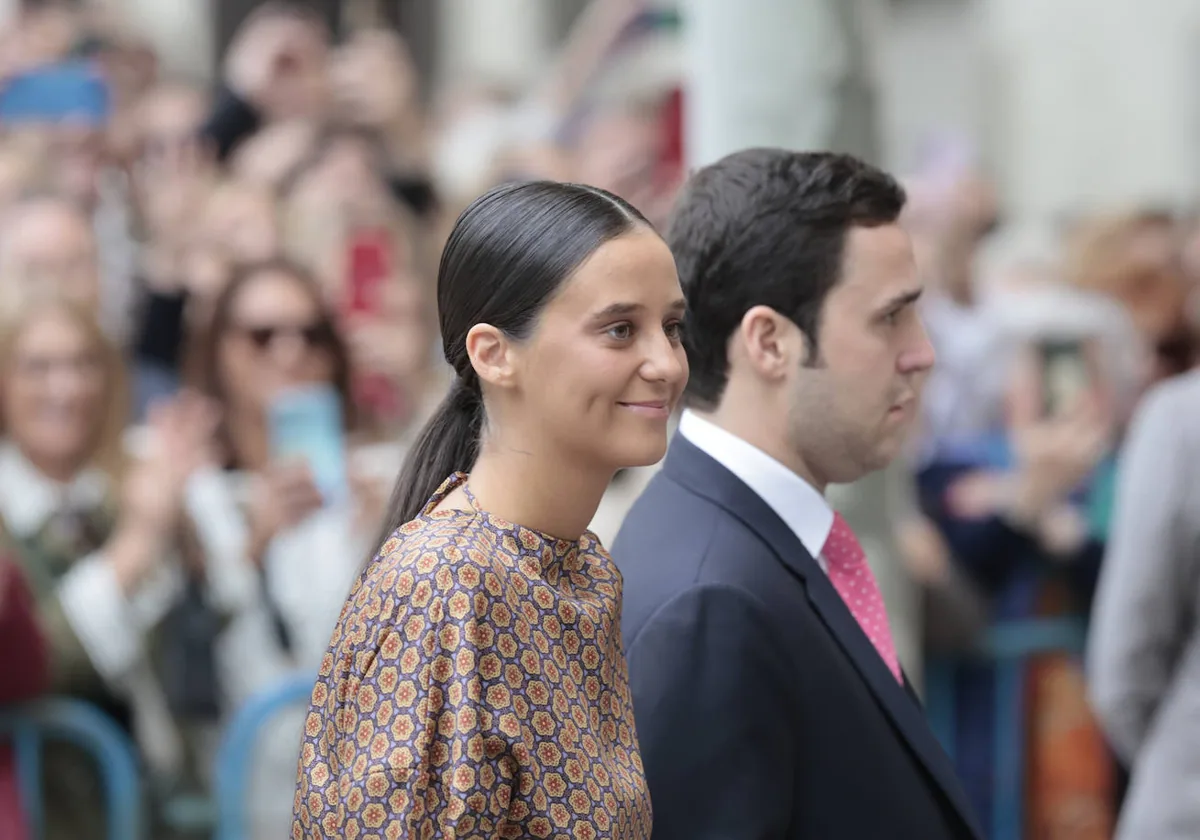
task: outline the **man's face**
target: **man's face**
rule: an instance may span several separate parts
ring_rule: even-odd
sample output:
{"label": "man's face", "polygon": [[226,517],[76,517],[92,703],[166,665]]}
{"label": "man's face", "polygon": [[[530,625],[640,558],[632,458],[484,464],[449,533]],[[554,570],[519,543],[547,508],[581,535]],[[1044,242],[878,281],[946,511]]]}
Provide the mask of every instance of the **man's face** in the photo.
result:
{"label": "man's face", "polygon": [[826,297],[818,332],[819,352],[795,373],[790,404],[790,442],[819,482],[846,483],[885,466],[897,455],[918,411],[918,398],[935,356],[914,304],[921,291],[909,237],[897,224],[871,228],[855,227],[846,236],[841,279]]}

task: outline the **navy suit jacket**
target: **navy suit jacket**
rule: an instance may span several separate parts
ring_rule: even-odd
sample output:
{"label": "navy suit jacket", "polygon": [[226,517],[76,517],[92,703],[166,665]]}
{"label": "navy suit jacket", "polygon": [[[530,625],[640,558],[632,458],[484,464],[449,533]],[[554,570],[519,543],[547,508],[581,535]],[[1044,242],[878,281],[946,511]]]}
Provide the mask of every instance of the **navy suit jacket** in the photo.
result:
{"label": "navy suit jacket", "polygon": [[744,840],[774,838],[802,840],[944,839],[978,840],[982,837],[950,762],[933,735],[913,692],[896,681],[825,575],[792,531],[752,489],[686,439],[676,434],[663,467],[629,513],[611,551],[624,576],[623,632],[638,735],[654,808],[654,840]]}

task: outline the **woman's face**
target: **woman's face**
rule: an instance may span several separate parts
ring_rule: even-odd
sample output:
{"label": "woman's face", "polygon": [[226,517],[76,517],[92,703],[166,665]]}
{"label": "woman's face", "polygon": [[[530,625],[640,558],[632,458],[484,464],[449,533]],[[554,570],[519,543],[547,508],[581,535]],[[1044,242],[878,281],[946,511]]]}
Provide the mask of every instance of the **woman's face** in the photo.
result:
{"label": "woman's face", "polygon": [[615,469],[656,463],[666,453],[668,420],[687,382],[688,366],[680,335],[685,305],[672,255],[660,237],[645,228],[603,244],[570,278],[547,305],[529,339],[514,346],[514,388],[502,422],[520,424],[522,440],[550,444],[558,454],[585,468]]}
{"label": "woman's face", "polygon": [[219,374],[231,406],[264,409],[282,389],[331,382],[334,372],[333,329],[326,314],[298,280],[282,270],[270,269],[259,273],[241,289],[233,303],[229,324],[225,328],[218,347]]}
{"label": "woman's face", "polygon": [[27,323],[16,340],[9,369],[4,372],[3,408],[5,428],[10,439],[36,464],[76,464],[85,460],[100,433],[104,418],[105,373],[101,351],[86,333],[64,313],[48,312],[37,316]]}

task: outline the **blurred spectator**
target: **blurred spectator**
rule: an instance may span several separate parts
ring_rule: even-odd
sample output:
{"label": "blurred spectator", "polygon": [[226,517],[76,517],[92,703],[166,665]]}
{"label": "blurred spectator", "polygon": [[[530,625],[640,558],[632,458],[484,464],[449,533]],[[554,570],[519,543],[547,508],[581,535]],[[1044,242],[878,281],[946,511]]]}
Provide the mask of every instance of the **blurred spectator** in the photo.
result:
{"label": "blurred spectator", "polygon": [[[991,616],[1000,620],[1088,612],[1108,530],[1113,470],[1113,449],[1123,417],[1141,382],[1136,336],[1118,308],[1102,298],[1049,288],[1012,295],[998,314],[1007,351],[997,361],[1008,376],[1007,423],[963,448],[924,467],[918,478],[924,509],[940,530],[953,557],[991,601]],[[1067,656],[1047,656],[1036,658],[1027,671],[1032,699],[1024,721],[1031,738],[1026,774],[1031,789],[1027,830],[1031,836],[1108,837],[1112,825],[1113,769],[1085,701],[1081,671]],[[988,665],[968,665],[958,673],[956,706],[959,770],[986,823],[989,819],[993,741],[993,675]],[[1077,383],[1069,405],[1047,411],[1048,370],[1042,366],[1041,348],[1046,341],[1077,342],[1087,364],[1087,378]]]}
{"label": "blurred spectator", "polygon": [[265,2],[257,7],[238,31],[228,49],[224,63],[226,89],[204,131],[217,143],[218,158],[224,160],[239,143],[265,123],[283,120],[320,118],[329,104],[330,84],[328,74],[328,32],[321,17],[303,5],[283,2]]}
{"label": "blurred spectator", "polygon": [[[91,701],[128,729],[145,750],[146,759],[165,781],[187,774],[179,732],[157,673],[155,628],[173,607],[179,587],[178,570],[172,560],[185,480],[204,453],[205,420],[176,406],[164,410],[156,424],[157,453],[136,463],[126,455],[123,440],[126,407],[120,356],[87,312],[67,302],[29,302],[9,313],[0,341],[0,388],[3,394],[3,441],[0,445],[0,515],[18,561],[32,585],[52,660],[52,690]],[[44,788],[47,803],[47,838],[102,836],[101,789],[90,762],[69,743],[46,747]]]}
{"label": "blurred spectator", "polygon": [[662,128],[662,101],[652,101],[639,105],[626,105],[601,111],[588,121],[574,150],[576,177],[581,182],[602,187],[624,197],[636,206],[658,227],[665,226],[677,183],[663,184],[659,176],[661,163],[666,153]]}
{"label": "blurred spectator", "polygon": [[1156,387],[1139,409],[1122,460],[1113,527],[1096,600],[1088,656],[1091,697],[1114,751],[1132,768],[1132,778],[1116,835],[1123,840],[1149,837],[1173,840],[1196,836],[1200,829],[1200,802],[1191,794],[1200,773],[1196,763],[1199,659],[1195,622],[1198,580],[1196,547],[1200,544],[1200,502],[1193,477],[1200,461],[1200,442],[1193,419],[1200,404],[1200,374],[1191,373]]}
{"label": "blurred spectator", "polygon": [[59,101],[48,103],[45,111],[35,109],[5,123],[6,132],[43,150],[54,163],[46,169],[48,183],[42,186],[78,207],[95,231],[97,270],[104,293],[100,298],[102,322],[111,335],[122,340],[128,331],[134,292],[130,283],[134,261],[123,164],[111,137],[115,106],[126,106],[133,91],[111,61],[112,78],[106,77],[105,62],[98,57],[103,51],[115,57],[120,50],[100,50],[96,24],[104,23],[73,4],[52,2],[23,5],[15,20],[5,57],[9,77],[26,73],[58,73]]}
{"label": "blurred spectator", "polygon": [[209,150],[203,147],[198,131],[208,111],[208,97],[203,91],[181,84],[164,84],[151,89],[140,101],[136,110],[135,157],[131,170],[132,199],[138,210],[142,238],[153,246],[163,239],[172,240],[180,235],[179,227],[194,220],[196,183],[211,173]]}
{"label": "blurred spectator", "polygon": [[87,217],[75,204],[60,198],[45,196],[28,199],[13,207],[0,234],[0,293],[7,309],[27,298],[51,298],[60,295],[91,311],[98,311],[101,291],[96,237]]}
{"label": "blurred spectator", "polygon": [[323,23],[286,5],[269,3],[258,8],[231,45],[226,64],[227,91],[204,128],[206,135],[213,140],[222,160],[263,125],[282,121],[315,120],[356,128],[365,136],[370,137],[380,152],[379,165],[393,194],[419,217],[431,214],[437,208],[430,176],[425,118],[418,98],[411,60],[403,43],[392,34],[380,31],[357,32],[331,56]]}
{"label": "blurred spectator", "polygon": [[394,203],[382,175],[382,152],[376,137],[357,130],[332,128],[321,133],[309,155],[296,167],[282,186],[288,252],[312,269],[323,286],[328,300],[339,304],[344,296],[347,268],[346,242],[358,229],[382,227],[390,229],[394,241],[391,246],[401,260],[411,260],[414,255],[412,226],[406,226],[402,212]]}
{"label": "blurred spectator", "polygon": [[134,417],[141,419],[152,401],[173,394],[178,387],[184,333],[184,312],[188,289],[188,272],[198,217],[203,228],[202,212],[216,176],[209,149],[204,148],[197,132],[207,111],[207,99],[201,91],[182,85],[161,85],[148,91],[136,109],[134,131],[135,156],[130,169],[130,186],[140,234],[136,284],[141,298],[132,333],[133,351]]}
{"label": "blurred spectator", "polygon": [[[352,398],[349,351],[315,282],[295,265],[274,261],[240,268],[218,297],[199,355],[202,388],[219,404],[223,420],[217,439],[221,471],[197,474],[188,504],[210,559],[251,580],[244,608],[225,632],[221,645],[221,681],[231,709],[293,672],[314,673],[325,652],[334,623],[355,575],[369,553],[389,482],[398,470],[403,453],[394,445],[360,440]],[[294,388],[327,388],[340,405],[343,427],[337,439],[320,439],[320,447],[337,447],[348,466],[345,481],[350,492],[343,497],[322,494],[310,461],[279,458],[271,411],[276,400]],[[297,742],[302,715],[283,715],[260,743],[254,785],[255,837],[281,837],[290,821]]]}
{"label": "blurred spectator", "polygon": [[356,33],[334,53],[332,68],[334,120],[370,132],[382,147],[382,165],[393,195],[419,219],[428,220],[438,207],[430,169],[430,135],[411,57],[404,42],[392,33],[381,30],[363,30]]}
{"label": "blurred spectator", "polygon": [[393,198],[380,176],[379,148],[373,137],[357,130],[337,129],[326,132],[307,159],[292,174],[283,187],[284,251],[310,270],[320,281],[325,300],[335,313],[350,342],[355,378],[355,396],[364,421],[380,432],[400,432],[418,425],[443,397],[447,367],[437,358],[427,242],[421,236],[423,229]]}
{"label": "blurred spectator", "polygon": [[1188,288],[1175,221],[1165,213],[1143,212],[1117,216],[1087,219],[1078,224],[1068,237],[1065,279],[1072,285],[1110,295],[1126,307],[1145,340],[1155,353],[1155,380],[1182,372],[1192,366],[1196,352],[1184,309]]}
{"label": "blurred spectator", "polygon": [[1000,420],[1004,388],[1001,372],[995,362],[1000,336],[993,309],[986,304],[977,270],[977,257],[981,244],[996,222],[998,210],[990,183],[952,148],[930,161],[910,186],[913,198],[902,219],[913,236],[918,264],[927,281],[929,289],[921,302],[922,317],[938,355],[938,362],[930,376],[922,401],[922,424],[918,458],[923,461],[937,458],[990,429]]}

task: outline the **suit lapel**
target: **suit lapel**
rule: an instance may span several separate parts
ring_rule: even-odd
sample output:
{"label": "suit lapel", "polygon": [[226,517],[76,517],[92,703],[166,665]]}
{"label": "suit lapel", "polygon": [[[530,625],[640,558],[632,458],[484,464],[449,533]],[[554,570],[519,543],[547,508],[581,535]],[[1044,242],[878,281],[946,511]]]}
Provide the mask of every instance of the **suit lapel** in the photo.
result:
{"label": "suit lapel", "polygon": [[672,442],[663,471],[687,489],[710,500],[741,521],[767,543],[783,564],[801,580],[813,608],[850,660],[902,737],[978,837],[982,835],[951,762],[932,733],[919,704],[895,678],[862,630],[827,577],[796,536],[761,497],[738,478],[685,438],[677,434]]}

